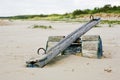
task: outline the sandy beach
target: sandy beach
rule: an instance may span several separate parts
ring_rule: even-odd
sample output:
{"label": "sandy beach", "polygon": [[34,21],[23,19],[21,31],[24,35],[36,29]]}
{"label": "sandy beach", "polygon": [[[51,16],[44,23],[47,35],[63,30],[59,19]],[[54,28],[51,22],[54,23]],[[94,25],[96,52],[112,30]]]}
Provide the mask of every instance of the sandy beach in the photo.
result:
{"label": "sandy beach", "polygon": [[[5,20],[7,21],[0,22],[0,80],[119,80],[120,76],[120,25],[112,25],[112,27],[108,27],[108,24],[101,24],[99,25],[103,27],[94,28],[89,31],[84,35],[100,35],[102,39],[103,45],[103,50],[104,58],[102,59],[92,59],[74,55],[60,56],[57,57],[47,65],[43,68],[27,68],[25,62],[30,58],[34,56],[37,56],[37,50],[40,46],[45,48],[46,44],[46,42],[49,36],[60,36],[64,35],[66,36],[70,33],[78,28],[85,23],[71,22],[63,22],[43,21],[20,21],[22,20],[9,21]],[[36,24],[41,25],[47,25],[47,26],[51,25],[54,29],[33,29],[32,26]]]}

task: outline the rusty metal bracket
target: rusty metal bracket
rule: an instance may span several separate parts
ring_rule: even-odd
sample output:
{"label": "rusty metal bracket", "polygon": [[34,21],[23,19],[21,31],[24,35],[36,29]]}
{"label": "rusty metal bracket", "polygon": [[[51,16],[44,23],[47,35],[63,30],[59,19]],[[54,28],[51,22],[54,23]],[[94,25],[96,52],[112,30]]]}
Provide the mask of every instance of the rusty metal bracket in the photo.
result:
{"label": "rusty metal bracket", "polygon": [[38,56],[40,53],[39,54],[40,50],[43,50],[45,52],[42,54],[46,54],[46,50],[43,48],[38,48],[37,52]]}

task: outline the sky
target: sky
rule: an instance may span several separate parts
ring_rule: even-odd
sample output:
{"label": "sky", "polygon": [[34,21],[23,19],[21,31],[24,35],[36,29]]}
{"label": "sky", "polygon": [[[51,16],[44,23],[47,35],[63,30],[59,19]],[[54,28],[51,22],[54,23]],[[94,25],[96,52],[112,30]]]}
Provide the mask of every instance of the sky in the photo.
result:
{"label": "sky", "polygon": [[117,6],[120,5],[120,0],[0,0],[0,16],[9,16],[22,15],[41,14],[53,14],[57,13],[62,14],[67,12],[71,12],[77,9],[82,9],[80,10],[87,9],[93,9],[95,7],[102,7],[107,4],[111,4],[112,6],[117,5]]}

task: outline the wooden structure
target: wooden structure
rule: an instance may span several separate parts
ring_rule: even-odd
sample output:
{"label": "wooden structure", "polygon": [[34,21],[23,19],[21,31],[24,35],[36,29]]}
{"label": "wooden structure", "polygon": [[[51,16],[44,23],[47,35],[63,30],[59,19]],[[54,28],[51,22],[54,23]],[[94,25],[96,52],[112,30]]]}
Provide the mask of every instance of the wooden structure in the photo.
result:
{"label": "wooden structure", "polygon": [[99,23],[100,22],[100,18],[96,19],[93,19],[88,22],[81,27],[76,30],[67,36],[59,42],[54,46],[45,52],[47,53],[42,56],[37,58],[35,58],[30,60],[26,62],[27,64],[27,66],[32,66],[43,67],[55,57],[60,53],[66,49],[67,48],[80,37],[83,35],[93,27]]}

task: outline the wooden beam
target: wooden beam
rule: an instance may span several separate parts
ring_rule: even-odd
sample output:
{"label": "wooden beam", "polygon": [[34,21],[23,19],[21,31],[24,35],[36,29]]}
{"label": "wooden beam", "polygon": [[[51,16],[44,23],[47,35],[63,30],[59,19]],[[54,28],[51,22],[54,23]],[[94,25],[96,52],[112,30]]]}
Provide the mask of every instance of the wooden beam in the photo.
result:
{"label": "wooden beam", "polygon": [[32,64],[34,66],[43,67],[44,66],[49,62],[61,52],[63,51],[68,47],[76,40],[83,35],[93,27],[99,23],[100,22],[100,18],[98,19],[94,19],[90,21],[84,25],[73,32],[66,37],[57,44],[51,48],[45,53],[47,54],[44,54],[42,58],[38,58],[28,61],[27,62],[28,65]]}

